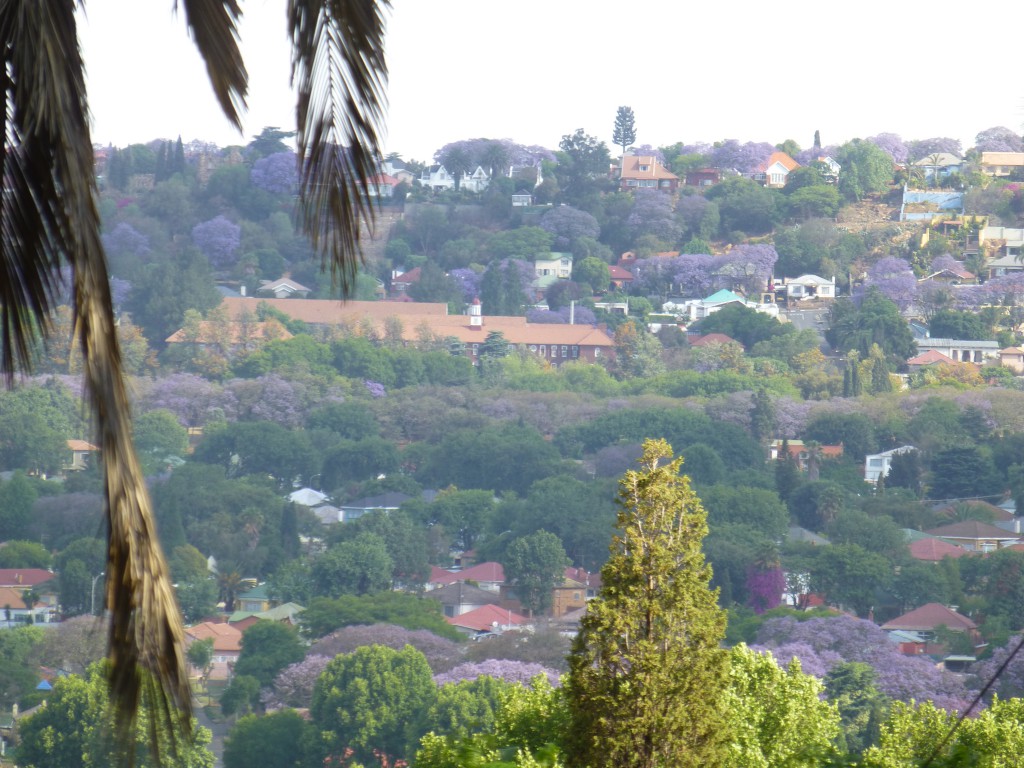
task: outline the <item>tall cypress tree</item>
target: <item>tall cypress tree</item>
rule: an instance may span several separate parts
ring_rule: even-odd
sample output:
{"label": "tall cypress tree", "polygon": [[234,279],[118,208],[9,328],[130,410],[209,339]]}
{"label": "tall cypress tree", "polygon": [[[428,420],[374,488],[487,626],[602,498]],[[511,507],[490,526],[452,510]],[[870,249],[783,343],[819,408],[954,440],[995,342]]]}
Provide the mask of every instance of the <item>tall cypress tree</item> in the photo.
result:
{"label": "tall cypress tree", "polygon": [[636,141],[635,118],[632,108],[628,106],[620,106],[617,110],[613,128],[613,142],[622,148],[623,156],[627,147]]}
{"label": "tall cypress tree", "polygon": [[608,562],[602,570],[602,588],[599,597],[591,601],[573,645],[567,689],[571,721],[567,759],[574,768],[693,768],[723,765],[729,738],[722,693],[728,684],[728,653],[718,646],[725,633],[726,615],[717,605],[717,590],[710,589],[711,570],[700,547],[708,531],[706,514],[687,477],[679,475],[682,459],[672,459],[672,448],[663,440],[645,441],[639,469],[627,472],[619,483],[617,530]]}

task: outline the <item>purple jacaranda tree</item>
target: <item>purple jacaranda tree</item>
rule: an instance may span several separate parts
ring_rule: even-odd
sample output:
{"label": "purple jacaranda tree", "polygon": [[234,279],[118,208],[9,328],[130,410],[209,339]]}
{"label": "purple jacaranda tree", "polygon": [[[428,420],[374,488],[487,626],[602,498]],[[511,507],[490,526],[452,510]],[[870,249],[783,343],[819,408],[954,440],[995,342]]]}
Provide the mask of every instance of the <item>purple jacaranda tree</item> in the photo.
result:
{"label": "purple jacaranda tree", "polygon": [[399,626],[387,624],[349,626],[338,630],[313,643],[309,650],[309,655],[318,654],[332,658],[340,654],[351,653],[359,647],[376,644],[399,650],[409,645],[424,654],[432,671],[436,674],[449,670],[456,664],[460,655],[460,649],[457,643],[438,636],[427,630],[409,630]]}
{"label": "purple jacaranda tree", "polygon": [[114,227],[112,231],[103,235],[102,240],[107,255],[115,260],[127,257],[134,258],[142,258],[149,255],[151,251],[148,237],[137,230],[130,224],[126,222],[121,222]]}
{"label": "purple jacaranda tree", "polygon": [[380,382],[365,379],[363,383],[366,390],[371,397],[375,399],[383,398],[387,396],[386,387]]}
{"label": "purple jacaranda tree", "polygon": [[136,407],[138,413],[159,409],[166,409],[175,415],[183,426],[201,426],[214,416],[223,413],[223,395],[221,387],[197,375],[189,373],[176,373],[149,382],[142,386],[137,387],[138,392]]}
{"label": "purple jacaranda tree", "polygon": [[765,142],[747,142],[742,144],[734,139],[728,139],[716,144],[711,151],[712,164],[716,167],[724,169],[734,169],[741,173],[752,173],[770,157],[775,150],[774,146]]}
{"label": "purple jacaranda tree", "polygon": [[713,285],[713,273],[715,262],[715,258],[707,254],[683,254],[672,260],[672,280],[678,288],[680,294],[684,297],[704,297],[708,295]]}
{"label": "purple jacaranda tree", "polygon": [[129,281],[111,276],[110,283],[112,299],[115,309],[123,305],[130,294],[133,285]]}
{"label": "purple jacaranda tree", "polygon": [[869,137],[865,140],[870,142],[890,155],[894,163],[901,165],[906,162],[909,155],[909,149],[898,134],[885,132]]}
{"label": "purple jacaranda tree", "polygon": [[1024,152],[1024,143],[1020,134],[1006,127],[998,126],[981,131],[975,138],[975,149],[980,152]]}
{"label": "purple jacaranda tree", "polygon": [[660,149],[649,144],[644,144],[640,145],[635,145],[629,149],[629,154],[636,156],[654,157],[659,163],[665,164],[664,153]]}
{"label": "purple jacaranda tree", "polygon": [[194,243],[209,260],[213,267],[222,269],[231,267],[237,260],[241,237],[241,230],[240,226],[232,222],[222,214],[212,219],[196,225],[192,230],[192,238]]}
{"label": "purple jacaranda tree", "polygon": [[272,154],[261,158],[254,163],[250,173],[250,180],[253,186],[273,194],[289,194],[296,190],[298,179],[295,153],[289,151]]}
{"label": "purple jacaranda tree", "polygon": [[751,294],[756,294],[764,290],[778,260],[778,255],[774,246],[763,244],[741,244],[736,246],[718,260],[717,271],[721,271],[723,266],[727,266],[727,273],[739,279],[744,289]]}
{"label": "purple jacaranda tree", "polygon": [[808,646],[817,655],[817,659],[799,657],[805,671],[823,661],[826,653],[839,656],[828,666],[829,670],[836,663],[856,661],[870,664],[876,671],[878,689],[887,696],[902,701],[920,701],[931,700],[938,706],[948,709],[962,709],[970,698],[962,680],[952,673],[939,669],[929,660],[901,654],[882,629],[872,622],[845,616],[816,618],[801,622],[791,617],[770,619],[763,624],[757,635],[757,648],[771,651],[780,664],[785,665],[792,656],[783,654],[782,648],[795,644]]}
{"label": "purple jacaranda tree", "polygon": [[539,226],[554,235],[553,250],[558,251],[569,251],[575,241],[582,237],[597,238],[600,233],[600,224],[591,214],[566,205],[550,208],[542,217]]}
{"label": "purple jacaranda tree", "polygon": [[655,295],[666,296],[671,293],[672,287],[676,284],[674,267],[675,259],[657,257],[646,259],[639,259],[631,266],[634,277],[631,290],[641,295]]}
{"label": "purple jacaranda tree", "polygon": [[577,306],[572,310],[568,307],[562,307],[557,310],[548,310],[533,308],[527,311],[526,318],[529,323],[554,324],[569,324],[572,312],[572,323],[578,325],[594,325],[597,321],[594,312],[587,307]]}
{"label": "purple jacaranda tree", "polygon": [[700,195],[688,195],[678,198],[676,205],[676,216],[688,235],[695,236],[706,234],[703,227],[708,207],[712,204],[704,197]]}
{"label": "purple jacaranda tree", "polygon": [[550,684],[554,687],[560,686],[560,676],[556,671],[537,663],[526,662],[504,659],[489,659],[481,662],[468,662],[460,664],[447,671],[434,676],[434,681],[439,687],[449,683],[474,680],[480,677],[485,676],[511,683],[517,683],[528,686],[535,677],[542,674],[546,676]]}
{"label": "purple jacaranda tree", "polygon": [[947,153],[960,157],[962,153],[962,146],[960,140],[947,137],[933,137],[933,138],[909,141],[907,145],[909,151],[908,160],[912,162],[940,153]]}
{"label": "purple jacaranda tree", "polygon": [[811,165],[820,158],[829,157],[835,158],[839,148],[836,144],[816,148],[812,146],[806,149],[800,151],[794,159],[802,166],[807,166]]}
{"label": "purple jacaranda tree", "polygon": [[309,410],[318,403],[319,397],[311,397],[304,383],[286,379],[277,374],[271,373],[252,379],[233,379],[225,383],[224,388],[226,394],[233,397],[236,403],[235,417],[242,421],[271,421],[286,427],[293,428],[302,425]]}
{"label": "purple jacaranda tree", "polygon": [[964,270],[964,263],[959,261],[949,254],[943,254],[934,258],[931,263],[930,268],[931,273],[934,274],[947,269],[954,270]]}
{"label": "purple jacaranda tree", "polygon": [[671,196],[655,189],[640,188],[634,192],[634,204],[627,221],[634,240],[647,235],[653,235],[670,247],[675,246],[681,237],[682,232],[673,212]]}
{"label": "purple jacaranda tree", "polygon": [[711,144],[704,142],[699,142],[691,144],[685,144],[681,145],[679,155],[702,155],[706,156],[710,159],[714,148]]}
{"label": "purple jacaranda tree", "polygon": [[971,666],[969,670],[969,685],[973,688],[979,690],[995,677],[1004,664],[1008,664],[999,675],[990,693],[998,694],[1001,699],[1024,697],[1024,654],[1018,653],[1007,663],[1010,656],[1022,640],[1021,634],[1010,637],[1005,646],[995,649],[989,658]]}
{"label": "purple jacaranda tree", "polygon": [[776,422],[775,435],[778,438],[796,439],[803,432],[810,418],[812,407],[810,402],[783,396],[772,399]]}
{"label": "purple jacaranda tree", "polygon": [[747,391],[729,393],[721,397],[717,397],[709,400],[704,408],[706,415],[717,423],[726,423],[735,425],[749,431],[751,427],[751,399],[752,393]]}
{"label": "purple jacaranda tree", "polygon": [[917,280],[909,264],[906,260],[893,257],[886,257],[881,259],[869,268],[865,287],[876,287],[880,293],[897,305],[901,311],[908,309],[914,302],[916,298],[918,285]]}
{"label": "purple jacaranda tree", "polygon": [[311,705],[313,692],[317,679],[331,660],[328,656],[317,654],[310,654],[303,660],[285,667],[275,678],[271,687],[262,691],[261,700],[267,710],[274,710],[286,707],[297,708],[307,708]]}
{"label": "purple jacaranda tree", "polygon": [[786,587],[786,578],[781,566],[777,564],[771,565],[753,563],[748,567],[746,579],[746,586],[748,593],[748,604],[758,615],[777,607],[782,604],[782,597]]}
{"label": "purple jacaranda tree", "polygon": [[479,297],[482,274],[472,269],[466,268],[452,269],[448,274],[454,279],[459,286],[465,303],[470,303],[474,299]]}

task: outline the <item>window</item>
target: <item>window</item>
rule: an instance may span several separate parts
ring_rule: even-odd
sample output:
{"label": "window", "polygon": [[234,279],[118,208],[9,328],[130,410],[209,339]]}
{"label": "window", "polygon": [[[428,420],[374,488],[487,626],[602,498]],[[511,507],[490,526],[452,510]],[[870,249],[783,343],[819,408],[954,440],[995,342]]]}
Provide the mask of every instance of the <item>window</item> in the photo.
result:
{"label": "window", "polygon": [[567,345],[562,345],[561,348],[561,357],[563,358],[567,358],[568,356],[568,349]]}
{"label": "window", "polygon": [[638,167],[640,171],[645,172],[649,170],[649,165],[639,165]]}
{"label": "window", "polygon": [[542,357],[546,357],[547,353],[546,349],[546,345],[540,345],[539,350],[539,352]]}
{"label": "window", "polygon": [[599,347],[595,347],[594,352],[594,357],[595,359],[600,357],[601,355],[601,350]]}
{"label": "window", "polygon": [[533,353],[537,353],[537,345],[529,345],[529,351]]}
{"label": "window", "polygon": [[572,348],[572,358],[576,360],[579,356],[579,346],[577,345],[573,345]]}
{"label": "window", "polygon": [[473,343],[472,346],[472,354],[475,358],[478,355],[479,345],[478,343]]}
{"label": "window", "polygon": [[551,357],[553,358],[557,358],[558,356],[558,349],[557,345],[551,345]]}

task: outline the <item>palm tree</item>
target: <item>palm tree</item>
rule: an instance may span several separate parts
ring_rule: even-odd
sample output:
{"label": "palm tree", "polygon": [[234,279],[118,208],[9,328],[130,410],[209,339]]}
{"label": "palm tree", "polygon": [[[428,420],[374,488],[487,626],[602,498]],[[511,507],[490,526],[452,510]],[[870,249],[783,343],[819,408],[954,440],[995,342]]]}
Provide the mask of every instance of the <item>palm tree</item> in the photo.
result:
{"label": "palm tree", "polygon": [[[158,544],[151,505],[131,440],[131,414],[113,316],[108,267],[102,245],[83,62],[78,44],[74,0],[11,0],[0,4],[0,37],[4,58],[2,74],[5,95],[0,212],[0,362],[9,383],[17,369],[31,366],[30,349],[46,332],[62,286],[62,266],[70,267],[77,338],[83,354],[83,374],[104,460],[108,525],[107,604],[110,611],[109,644],[112,695],[127,730],[143,696],[151,697],[165,717],[187,727],[190,701],[181,622],[163,555]],[[382,118],[386,69],[383,53],[384,15],[389,0],[289,0],[287,18],[292,48],[292,78],[298,89],[297,139],[301,212],[298,223],[337,282],[348,287],[360,259],[359,220],[373,215],[361,181],[373,175],[379,155],[378,127]],[[189,31],[206,63],[213,90],[228,119],[241,130],[240,111],[245,105],[247,76],[236,36],[241,10],[239,0],[181,0]]]}

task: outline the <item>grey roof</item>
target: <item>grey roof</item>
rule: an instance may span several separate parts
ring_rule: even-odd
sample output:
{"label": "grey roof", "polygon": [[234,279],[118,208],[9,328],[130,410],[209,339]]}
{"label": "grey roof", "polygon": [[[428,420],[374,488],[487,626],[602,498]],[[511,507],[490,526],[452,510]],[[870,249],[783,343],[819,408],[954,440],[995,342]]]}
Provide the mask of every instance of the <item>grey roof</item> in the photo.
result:
{"label": "grey roof", "polygon": [[341,505],[341,509],[397,509],[403,503],[413,498],[406,494],[398,492],[389,492],[378,496],[361,498]]}
{"label": "grey roof", "polygon": [[917,340],[918,348],[951,347],[974,347],[984,349],[994,349],[998,350],[1000,347],[999,342],[994,340],[963,340],[944,338],[927,338],[929,339]]}

